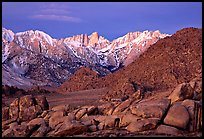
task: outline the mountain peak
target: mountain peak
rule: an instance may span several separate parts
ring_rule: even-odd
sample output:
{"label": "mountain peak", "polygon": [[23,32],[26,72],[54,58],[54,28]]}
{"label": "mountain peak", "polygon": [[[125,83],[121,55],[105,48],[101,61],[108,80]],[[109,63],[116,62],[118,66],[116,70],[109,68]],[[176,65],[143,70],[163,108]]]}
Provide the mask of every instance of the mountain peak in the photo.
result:
{"label": "mountain peak", "polygon": [[96,31],[91,34],[92,35],[98,35],[98,31],[97,33]]}
{"label": "mountain peak", "polygon": [[94,46],[94,45],[98,43],[99,39],[99,36],[98,32],[93,32],[90,37],[90,42],[89,43]]}
{"label": "mountain peak", "polygon": [[38,38],[42,39],[43,38],[46,42],[52,46],[53,45],[53,41],[52,37],[49,36],[49,35],[42,31],[38,30],[27,30],[29,31],[20,32],[16,33],[16,36],[28,36],[30,38],[36,38],[40,39]]}

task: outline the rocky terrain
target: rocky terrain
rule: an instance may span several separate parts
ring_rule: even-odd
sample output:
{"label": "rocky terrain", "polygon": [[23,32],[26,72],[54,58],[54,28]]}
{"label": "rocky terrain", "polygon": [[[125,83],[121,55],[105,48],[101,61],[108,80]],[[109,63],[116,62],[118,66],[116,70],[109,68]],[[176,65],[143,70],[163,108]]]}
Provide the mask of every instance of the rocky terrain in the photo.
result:
{"label": "rocky terrain", "polygon": [[51,107],[50,108],[49,103],[46,98],[46,94],[42,95],[26,95],[16,98],[9,104],[2,107],[2,137],[129,137],[154,136],[158,137],[165,136],[196,137],[202,137],[202,96],[201,98],[202,90],[202,78],[196,78],[188,83],[182,83],[168,91],[162,92],[149,92],[141,96],[141,90],[139,89],[133,93],[131,97],[123,99],[113,99],[110,101],[100,104],[101,99],[96,101],[101,105],[83,105],[79,107],[72,107],[72,105],[63,104]]}
{"label": "rocky terrain", "polygon": [[36,30],[36,31],[31,30],[23,32],[14,33],[10,30],[3,28],[2,29],[2,81],[4,85],[16,86],[20,88],[26,89],[35,86],[58,86],[60,85],[69,78],[81,67],[88,67],[93,70],[97,72],[100,76],[104,76],[109,74],[115,71],[124,66],[126,66],[136,59],[137,57],[145,51],[153,44],[159,40],[170,35],[166,34],[162,34],[158,31],[131,32],[121,37],[116,39],[111,42],[98,34],[97,32],[93,32],[91,35],[83,34],[58,40],[53,38],[47,34],[41,31]]}

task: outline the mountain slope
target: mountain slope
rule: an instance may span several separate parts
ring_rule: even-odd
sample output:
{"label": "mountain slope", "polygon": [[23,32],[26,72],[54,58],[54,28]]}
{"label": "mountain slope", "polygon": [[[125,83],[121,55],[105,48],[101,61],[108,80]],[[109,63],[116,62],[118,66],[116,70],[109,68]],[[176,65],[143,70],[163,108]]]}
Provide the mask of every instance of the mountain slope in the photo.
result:
{"label": "mountain slope", "polygon": [[[76,71],[82,66],[88,67],[97,72],[101,76],[105,76],[118,69],[122,66],[126,66],[129,64],[141,54],[145,51],[154,43],[160,39],[170,35],[166,34],[162,34],[158,31],[153,31],[135,32],[129,33],[124,36],[114,40],[111,42],[98,34],[99,33],[95,32],[90,35],[83,34],[58,40],[53,38],[47,34],[41,31],[36,30],[36,31],[31,30],[23,32],[15,33],[2,27],[2,69],[4,74],[3,77],[8,76],[3,79],[3,84],[11,82],[9,85],[15,85],[15,80],[17,85],[24,80],[28,80],[28,84],[33,85],[46,85],[50,86],[55,85],[60,85],[66,80]],[[19,77],[15,79],[11,76]],[[23,83],[20,84],[23,86]]]}
{"label": "mountain slope", "polygon": [[[121,93],[122,86],[119,81],[123,81],[124,79],[124,84],[130,84],[134,83],[135,84],[139,84],[147,88],[155,90],[165,90],[174,87],[180,83],[184,82],[188,82],[194,78],[201,75],[202,67],[202,29],[192,28],[186,28],[176,32],[176,33],[171,36],[165,38],[160,40],[154,44],[137,59],[126,67],[123,68],[109,75],[99,79],[93,83],[89,85],[95,88],[106,87],[110,87],[109,92],[107,92],[107,96],[115,97],[124,95],[125,91]],[[58,89],[60,90],[65,86],[69,88],[70,84],[73,84],[72,80],[68,80]],[[114,88],[120,88],[113,93]],[[75,91],[74,89],[70,88],[70,90]]]}
{"label": "mountain slope", "polygon": [[124,69],[120,71],[119,75],[123,77],[123,76],[127,76],[134,81],[140,82],[144,82],[144,85],[148,85],[153,86],[157,88],[161,88],[174,87],[178,83],[187,82],[194,78],[201,73],[202,65],[202,30],[193,28],[187,28],[176,32],[175,34],[170,37],[167,37],[161,40],[156,43],[140,56],[139,58]]}

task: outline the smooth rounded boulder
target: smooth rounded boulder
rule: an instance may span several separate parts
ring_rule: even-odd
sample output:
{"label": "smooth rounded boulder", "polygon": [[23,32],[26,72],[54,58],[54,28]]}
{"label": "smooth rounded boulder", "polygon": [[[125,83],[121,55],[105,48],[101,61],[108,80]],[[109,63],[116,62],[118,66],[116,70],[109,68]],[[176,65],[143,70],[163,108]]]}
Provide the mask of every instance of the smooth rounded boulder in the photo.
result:
{"label": "smooth rounded boulder", "polygon": [[169,106],[170,104],[170,100],[168,99],[160,99],[158,100],[154,99],[152,100],[146,100],[142,101],[135,105],[131,107],[130,107],[133,114],[134,114],[140,117],[147,118],[159,118],[161,119],[164,114]]}
{"label": "smooth rounded boulder", "polygon": [[171,107],[170,108],[164,120],[164,123],[168,125],[174,126],[179,128],[186,129],[187,126],[189,122],[189,114],[186,108],[182,105],[178,103],[175,104]]}
{"label": "smooth rounded boulder", "polygon": [[178,136],[182,134],[182,132],[178,129],[174,127],[165,125],[159,125],[156,130],[157,133],[162,134],[169,135]]}
{"label": "smooth rounded boulder", "polygon": [[129,124],[126,128],[128,131],[133,132],[137,132],[149,130],[154,129],[157,125],[159,121],[159,119],[157,118],[147,118],[149,119],[144,119],[133,122]]}

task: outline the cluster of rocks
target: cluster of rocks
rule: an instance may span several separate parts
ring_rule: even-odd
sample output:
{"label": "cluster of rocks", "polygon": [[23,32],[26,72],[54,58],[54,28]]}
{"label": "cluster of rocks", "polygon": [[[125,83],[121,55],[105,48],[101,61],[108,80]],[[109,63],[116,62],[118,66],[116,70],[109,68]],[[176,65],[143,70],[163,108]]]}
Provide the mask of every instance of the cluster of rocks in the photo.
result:
{"label": "cluster of rocks", "polygon": [[[44,110],[48,110],[49,109],[49,105],[46,99],[46,97],[41,95],[33,97],[32,95],[26,95],[19,98],[17,98],[8,106],[2,107],[2,135],[3,137],[16,136],[30,136],[31,134],[36,128],[32,123],[34,123],[32,121],[36,118],[41,114],[42,114]],[[36,131],[35,134],[38,135],[42,136],[43,134],[40,132],[42,131]],[[47,131],[47,128],[43,127],[41,128],[45,128]],[[30,126],[28,125],[31,124]]]}
{"label": "cluster of rocks", "polygon": [[[140,133],[147,134],[155,134],[167,136],[183,136],[187,133],[199,132],[201,135],[202,125],[202,98],[198,96],[202,93],[201,86],[201,81],[197,80],[180,84],[172,91],[160,92],[147,97],[138,97],[141,93],[139,89],[131,97],[124,99],[115,99],[103,104],[99,106],[84,106],[74,109],[70,109],[69,105],[60,105],[49,109],[48,103],[45,97],[41,95],[33,97],[32,95],[27,95],[16,99],[7,107],[2,107],[2,137],[25,136],[40,136],[55,137],[80,136],[88,136],[91,132],[91,137],[94,134],[104,134],[104,131],[113,131],[118,130],[125,131],[126,135],[131,134],[136,134]],[[120,133],[115,136],[122,136],[122,132]],[[113,134],[109,136],[114,136]]]}

